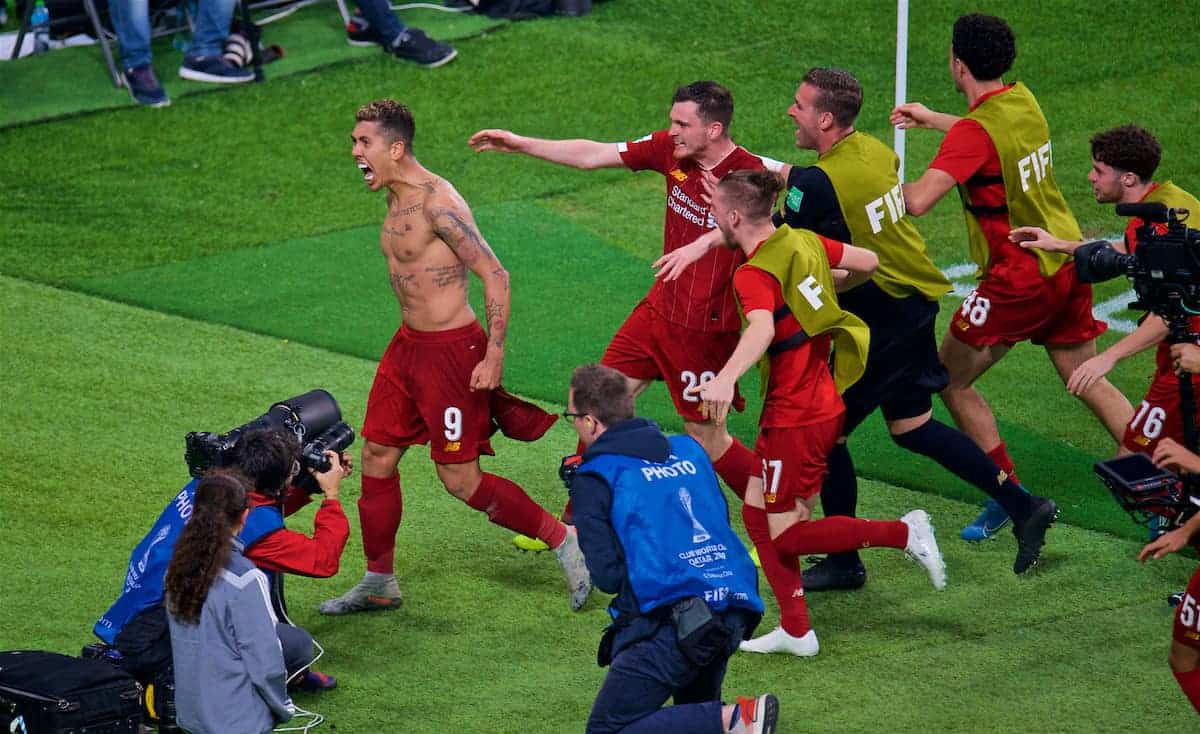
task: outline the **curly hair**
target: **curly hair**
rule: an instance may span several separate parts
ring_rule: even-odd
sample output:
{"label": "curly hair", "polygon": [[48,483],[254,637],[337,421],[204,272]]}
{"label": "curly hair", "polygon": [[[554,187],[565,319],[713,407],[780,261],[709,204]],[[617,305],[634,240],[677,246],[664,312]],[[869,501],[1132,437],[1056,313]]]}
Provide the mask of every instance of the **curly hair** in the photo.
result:
{"label": "curly hair", "polygon": [[764,169],[752,170],[747,169],[732,172],[723,177],[718,185],[718,189],[730,205],[748,219],[759,220],[770,217],[775,202],[785,185],[782,177],[778,174]]}
{"label": "curly hair", "polygon": [[987,81],[999,79],[1011,68],[1016,57],[1016,45],[1014,33],[1007,23],[999,17],[977,13],[960,16],[953,26],[952,54],[965,64],[977,81]]}
{"label": "curly hair", "polygon": [[808,70],[802,80],[802,84],[808,84],[820,91],[816,99],[816,106],[819,111],[832,113],[839,128],[846,128],[854,123],[861,109],[863,98],[863,91],[860,83],[850,72],[839,68],[815,67]]}
{"label": "curly hair", "polygon": [[1118,127],[1095,134],[1090,139],[1092,158],[1120,170],[1132,172],[1145,182],[1151,180],[1161,160],[1162,148],[1155,136],[1143,128],[1131,124]]}
{"label": "curly hair", "polygon": [[248,485],[246,479],[238,473],[228,469],[215,469],[206,474],[197,485],[194,499],[192,516],[185,526],[176,544],[167,569],[164,586],[167,609],[174,616],[188,623],[197,624],[208,593],[216,577],[227,563],[232,551],[232,534],[247,506]]}
{"label": "curly hair", "polygon": [[299,444],[295,435],[287,430],[265,428],[254,430],[243,436],[236,446],[233,463],[252,483],[255,490],[271,497],[282,496],[300,454]]}
{"label": "curly hair", "polygon": [[731,92],[721,85],[713,81],[697,81],[678,88],[673,96],[672,104],[684,102],[695,102],[698,106],[698,116],[706,123],[719,122],[727,131],[732,121],[734,110],[734,104]]}
{"label": "curly hair", "polygon": [[408,107],[392,99],[381,99],[366,104],[359,108],[355,117],[356,122],[372,122],[376,123],[391,136],[389,142],[402,141],[408,149],[412,149],[415,132],[415,124],[412,113]]}

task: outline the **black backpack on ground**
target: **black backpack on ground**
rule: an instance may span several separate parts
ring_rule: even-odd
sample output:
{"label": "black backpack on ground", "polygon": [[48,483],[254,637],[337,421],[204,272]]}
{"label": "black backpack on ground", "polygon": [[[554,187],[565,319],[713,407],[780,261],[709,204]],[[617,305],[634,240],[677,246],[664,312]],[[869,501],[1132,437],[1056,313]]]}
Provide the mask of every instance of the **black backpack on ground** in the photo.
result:
{"label": "black backpack on ground", "polygon": [[0,652],[0,732],[26,732],[30,734],[138,734],[142,719],[142,687],[132,676],[104,661],[79,658],[43,651]]}

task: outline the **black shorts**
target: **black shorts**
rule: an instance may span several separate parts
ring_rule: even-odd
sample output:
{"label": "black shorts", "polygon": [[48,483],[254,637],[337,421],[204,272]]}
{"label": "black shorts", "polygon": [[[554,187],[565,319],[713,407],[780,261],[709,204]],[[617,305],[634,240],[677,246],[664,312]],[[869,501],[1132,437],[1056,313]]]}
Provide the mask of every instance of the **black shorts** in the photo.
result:
{"label": "black shorts", "polygon": [[918,416],[932,408],[932,395],[941,392],[948,385],[948,375],[939,358],[935,333],[938,304],[918,295],[901,298],[891,297],[873,283],[869,282],[839,296],[840,306],[865,320],[870,329],[870,343],[866,370],[863,376],[843,394],[846,410],[843,432],[847,436],[878,407],[886,419],[890,421]]}

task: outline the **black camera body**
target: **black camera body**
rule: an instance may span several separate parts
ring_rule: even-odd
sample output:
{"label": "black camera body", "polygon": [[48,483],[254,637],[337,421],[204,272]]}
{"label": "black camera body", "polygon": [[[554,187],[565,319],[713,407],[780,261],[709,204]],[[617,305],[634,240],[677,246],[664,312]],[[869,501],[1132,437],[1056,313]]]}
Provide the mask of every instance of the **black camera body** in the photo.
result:
{"label": "black camera body", "polygon": [[[1138,299],[1128,307],[1153,313],[1163,318],[1169,328],[1169,343],[1194,343],[1196,336],[1190,329],[1191,317],[1200,316],[1200,231],[1184,226],[1187,210],[1170,209],[1160,203],[1121,204],[1116,207],[1118,215],[1140,217],[1144,223],[1137,231],[1137,249],[1131,254],[1118,253],[1106,242],[1087,243],[1075,250],[1076,271],[1081,282],[1100,282],[1124,274],[1130,278]],[[1157,467],[1145,454],[1134,454],[1095,464],[1095,471],[1121,507],[1138,523],[1147,525],[1154,516],[1164,519],[1169,527],[1178,527],[1200,511],[1200,486],[1192,477],[1182,478]],[[1190,375],[1183,375],[1178,382],[1186,448],[1197,453],[1194,392]]]}
{"label": "black camera body", "polygon": [[[1200,231],[1186,226],[1183,221],[1189,214],[1186,210],[1170,209],[1159,203],[1145,204],[1120,204],[1115,209],[1120,216],[1138,216],[1145,222],[1137,231],[1138,244],[1134,254],[1122,254],[1103,241],[1088,243],[1075,250],[1075,261],[1079,281],[1086,283],[1102,282],[1125,274],[1131,280],[1138,300],[1130,304],[1130,308],[1155,313],[1171,323],[1182,316],[1200,315]],[[1155,224],[1166,224],[1164,231]]]}
{"label": "black camera body", "polygon": [[[185,439],[185,461],[192,477],[199,478],[211,468],[229,465],[232,461],[237,444],[245,434],[257,429],[274,429],[287,431],[295,436],[300,446],[300,461],[303,468],[324,472],[330,470],[330,463],[325,455],[326,451],[341,452],[351,445],[356,437],[353,429],[343,421],[339,406],[331,394],[323,389],[316,389],[274,404],[263,414],[247,423],[220,434],[208,432],[190,432]],[[310,493],[319,492],[320,488],[310,474],[303,471],[294,484]]]}

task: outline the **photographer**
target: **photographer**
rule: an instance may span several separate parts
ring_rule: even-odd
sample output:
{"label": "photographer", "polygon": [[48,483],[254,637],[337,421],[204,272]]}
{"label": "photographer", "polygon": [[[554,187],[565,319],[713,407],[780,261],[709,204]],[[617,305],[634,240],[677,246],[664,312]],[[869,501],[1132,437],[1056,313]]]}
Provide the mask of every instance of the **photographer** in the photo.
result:
{"label": "photographer", "polygon": [[[764,733],[774,731],[779,703],[772,694],[738,699],[736,706],[721,705],[721,689],[727,662],[741,640],[748,638],[762,617],[763,606],[757,591],[757,575],[748,553],[730,525],[727,504],[702,446],[687,436],[666,437],[653,422],[633,416],[634,399],[622,374],[601,364],[579,367],[572,376],[566,413],[586,450],[570,489],[576,523],[587,566],[596,588],[616,595],[607,608],[613,622],[603,636],[597,658],[600,665],[611,665],[586,725],[588,734],[631,731]],[[675,705],[662,708],[670,697]]]}
{"label": "photographer", "polygon": [[[261,429],[248,432],[238,443],[229,465],[247,476],[254,487],[248,497],[250,511],[239,535],[246,557],[267,574],[271,581],[273,603],[277,615],[287,620],[279,573],[292,573],[316,577],[330,577],[337,573],[343,548],[349,536],[349,525],[338,498],[341,480],[352,470],[348,456],[327,452],[330,470],[312,474],[325,497],[315,516],[312,537],[286,528],[282,520],[311,501],[307,493],[292,485],[301,471],[298,442],[293,434],[280,429]],[[174,546],[184,526],[192,516],[197,480],[193,480],[172,498],[149,533],[132,553],[122,594],[95,626],[95,634],[122,654],[121,666],[143,681],[161,676],[169,664],[171,654],[163,606],[163,578]],[[313,640],[306,631],[283,621],[276,625],[290,676],[294,678],[312,662]],[[298,682],[303,690],[321,690],[336,687],[335,678],[309,669]]]}
{"label": "photographer", "polygon": [[[1157,344],[1156,368],[1149,391],[1125,428],[1118,454],[1140,453],[1153,454],[1160,440],[1167,437],[1183,442],[1183,425],[1179,395],[1178,365],[1172,363],[1167,324],[1161,316],[1151,313],[1146,316],[1135,330],[1101,353],[1083,362],[1071,375],[1067,383],[1068,390],[1078,396],[1107,375],[1119,361]],[[1161,203],[1168,207],[1200,213],[1200,201],[1169,181],[1159,184],[1152,180],[1161,158],[1161,146],[1152,134],[1139,127],[1127,125],[1098,133],[1091,138],[1092,166],[1088,176],[1097,202],[1114,204]],[[1010,239],[1023,247],[1055,252],[1072,252],[1085,243],[1058,239],[1039,227],[1018,227],[1011,232]],[[1131,217],[1124,233],[1124,241],[1116,249],[1132,254],[1137,250],[1137,232],[1145,224],[1140,217]],[[1193,333],[1200,329],[1200,318],[1192,318],[1190,328]],[[1166,225],[1156,225],[1156,232],[1164,234]]]}
{"label": "photographer", "polygon": [[[1176,612],[1173,630],[1173,639],[1168,662],[1181,689],[1196,709],[1200,713],[1200,568],[1191,579]],[[1160,536],[1145,546],[1138,555],[1138,560],[1144,562],[1149,559],[1158,560],[1189,545],[1200,546],[1200,513],[1197,513],[1181,526]],[[1164,438],[1158,445],[1152,456],[1156,465],[1183,475],[1200,473],[1200,457],[1169,438]]]}

